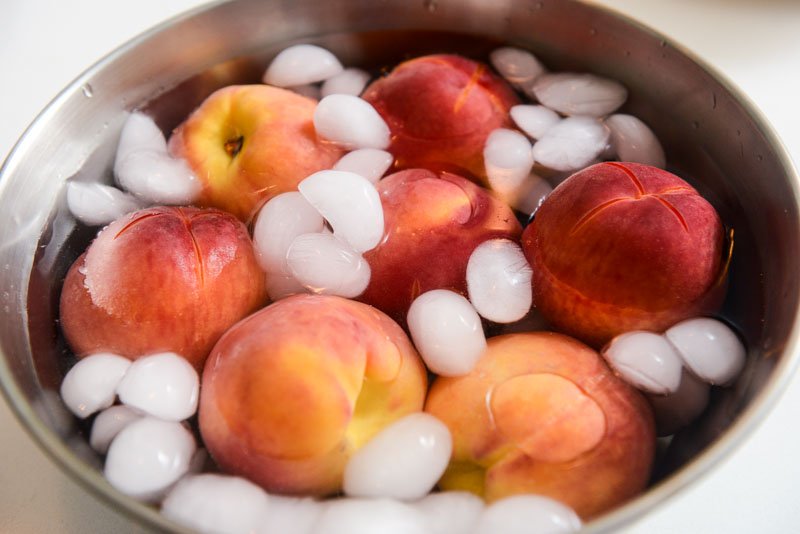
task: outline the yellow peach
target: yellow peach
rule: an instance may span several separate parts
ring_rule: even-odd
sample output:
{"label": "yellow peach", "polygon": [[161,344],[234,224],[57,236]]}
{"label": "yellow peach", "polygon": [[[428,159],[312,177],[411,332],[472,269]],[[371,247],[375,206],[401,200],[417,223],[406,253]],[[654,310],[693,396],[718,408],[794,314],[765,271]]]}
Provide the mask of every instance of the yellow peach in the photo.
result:
{"label": "yellow peach", "polygon": [[653,415],[645,399],[635,390],[613,375],[595,351],[574,339],[550,331],[499,336],[489,339],[487,349],[472,372],[462,377],[439,377],[432,386],[424,409],[446,423],[453,436],[453,453],[450,465],[439,483],[443,489],[471,491],[491,501],[515,494],[534,493],[550,496],[569,505],[586,520],[622,503],[644,489],[649,477],[655,446]]}
{"label": "yellow peach", "polygon": [[326,495],[340,490],[344,468],[349,457],[377,432],[399,418],[422,409],[428,383],[424,365],[403,330],[383,313],[367,305],[338,297],[317,295],[297,295],[272,304],[236,325],[221,338],[210,354],[203,376],[199,413],[200,428],[206,447],[224,471],[246,477],[270,491],[287,494]]}
{"label": "yellow peach", "polygon": [[312,173],[331,167],[342,155],[341,149],[318,140],[313,124],[313,117],[316,101],[284,89],[263,85],[241,85],[225,87],[211,94],[175,131],[169,139],[170,153],[186,160],[204,186],[198,202],[202,206],[212,206],[228,211],[247,222],[257,209],[270,198],[280,193],[295,190],[298,183]]}

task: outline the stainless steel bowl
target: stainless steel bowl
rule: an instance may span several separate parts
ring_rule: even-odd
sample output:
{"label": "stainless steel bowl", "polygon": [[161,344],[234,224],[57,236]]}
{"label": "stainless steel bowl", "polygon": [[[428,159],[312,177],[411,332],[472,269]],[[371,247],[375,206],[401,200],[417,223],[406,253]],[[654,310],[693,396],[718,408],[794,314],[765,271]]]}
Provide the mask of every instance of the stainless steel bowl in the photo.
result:
{"label": "stainless steel bowl", "polygon": [[710,469],[746,438],[775,402],[798,362],[800,227],[798,177],[782,147],[762,117],[736,89],[687,52],[644,27],[601,8],[567,0],[516,1],[512,0],[340,0],[320,1],[237,0],[210,5],[167,22],[108,56],[80,77],[54,100],[21,138],[0,174],[0,384],[18,418],[46,453],[82,485],[151,529],[180,530],[152,509],[117,492],[101,476],[98,459],[86,443],[84,429],[67,414],[56,394],[70,355],[58,334],[57,299],[65,271],[90,240],[93,232],[76,225],[64,206],[65,180],[110,181],[110,168],[119,131],[126,110],[146,109],[167,132],[216,87],[257,80],[271,57],[290,43],[313,42],[332,49],[345,64],[380,69],[410,55],[439,51],[459,52],[482,59],[499,42],[530,48],[554,70],[587,70],[618,79],[630,89],[626,109],[651,125],[666,147],[670,167],[693,183],[718,209],[726,223],[735,229],[735,252],[724,316],[739,328],[749,347],[747,368],[734,387],[716,390],[710,408],[700,421],[663,446],[651,489],[640,497],[588,525],[587,531],[612,531],[659,504]]}

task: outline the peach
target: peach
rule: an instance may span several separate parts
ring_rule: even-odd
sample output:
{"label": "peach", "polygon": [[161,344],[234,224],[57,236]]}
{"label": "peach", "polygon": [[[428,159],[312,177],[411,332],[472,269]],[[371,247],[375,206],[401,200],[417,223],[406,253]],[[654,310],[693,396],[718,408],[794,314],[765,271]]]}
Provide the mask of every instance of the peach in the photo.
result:
{"label": "peach", "polygon": [[613,375],[596,352],[574,339],[550,331],[498,336],[488,340],[488,348],[471,373],[461,377],[438,377],[431,387],[425,409],[448,425],[453,437],[453,452],[450,465],[438,484],[443,490],[470,490],[491,502],[514,494],[537,493],[565,502],[586,520],[624,502],[644,489],[648,480],[655,450],[655,436],[653,416],[648,403],[637,391]]}
{"label": "peach", "polygon": [[631,330],[661,331],[684,318],[711,313],[720,303],[725,288],[726,268],[723,225],[714,207],[684,180],[664,170],[635,163],[606,162],[591,166],[569,177],[544,202],[523,234],[523,250],[533,270],[533,303],[548,321],[560,331],[599,347],[616,335]]}
{"label": "peach", "polygon": [[226,329],[266,302],[265,277],[259,268],[246,227],[230,214],[214,209],[158,207],[138,211],[117,220],[100,232],[84,254],[73,263],[64,281],[60,304],[61,327],[69,345],[79,357],[104,350],[132,358],[155,352],[172,351],[184,356],[199,370],[213,345]]}
{"label": "peach", "polygon": [[383,313],[365,304],[333,296],[315,295],[295,295],[270,305],[237,324],[223,335],[210,354],[203,374],[199,412],[200,430],[208,451],[224,471],[248,478],[271,492],[301,495],[325,495],[340,491],[345,466],[349,457],[382,428],[408,414],[421,411],[427,387],[427,379],[424,365],[403,330]]}
{"label": "peach", "polygon": [[466,267],[472,251],[480,244],[488,239],[503,237],[517,240],[522,229],[510,208],[482,188],[462,177],[445,172],[438,173],[422,169],[410,169],[392,174],[377,183],[384,212],[384,238],[378,246],[364,254],[371,270],[371,282],[359,299],[377,307],[402,323],[412,301],[422,293],[435,289],[449,289],[466,295]]}
{"label": "peach", "polygon": [[313,117],[316,101],[286,90],[265,85],[241,85],[225,87],[211,94],[172,134],[169,141],[169,150],[175,156],[184,158],[204,185],[197,204],[220,208],[232,213],[244,221],[249,221],[257,209],[270,198],[280,193],[296,189],[297,184],[310,174],[331,167],[342,155],[341,149],[318,140],[313,124]]}
{"label": "peach", "polygon": [[483,160],[484,145],[490,132],[497,128],[510,126],[509,109],[520,101],[504,80],[494,74],[483,64],[455,55],[429,55],[406,61],[400,64],[387,76],[372,83],[363,94],[363,98],[372,104],[388,125],[392,133],[392,141],[389,151],[396,157],[396,169],[421,167],[437,170],[444,170],[480,179],[486,178]]}

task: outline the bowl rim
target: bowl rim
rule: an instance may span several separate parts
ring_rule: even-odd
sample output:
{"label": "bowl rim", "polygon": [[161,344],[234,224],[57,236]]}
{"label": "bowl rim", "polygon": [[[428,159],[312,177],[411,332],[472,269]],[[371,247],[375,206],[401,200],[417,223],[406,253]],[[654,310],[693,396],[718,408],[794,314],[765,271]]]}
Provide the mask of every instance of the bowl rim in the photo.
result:
{"label": "bowl rim", "polygon": [[[722,435],[675,472],[618,508],[586,523],[582,532],[611,532],[625,525],[629,525],[673,498],[683,489],[697,483],[750,438],[786,391],[800,364],[800,306],[798,306],[788,338],[781,351],[782,356],[764,385]],[[99,470],[89,468],[37,414],[17,384],[5,358],[0,358],[0,391],[20,425],[49,459],[89,493],[135,521],[147,521],[147,526],[165,532],[192,532],[161,515],[156,508],[140,502],[118,491],[106,481]],[[613,17],[641,32],[666,44],[703,70],[741,105],[775,153],[778,162],[785,172],[794,195],[794,203],[800,213],[800,174],[784,143],[759,107],[726,75],[680,43],[614,7],[598,4],[589,0],[568,0]],[[118,46],[95,62],[65,86],[35,117],[17,140],[0,167],[0,192],[6,182],[5,177],[14,172],[19,160],[23,158],[26,145],[59,109],[71,95],[85,87],[95,74],[151,38],[182,22],[225,4],[230,0],[212,0],[167,18]]]}

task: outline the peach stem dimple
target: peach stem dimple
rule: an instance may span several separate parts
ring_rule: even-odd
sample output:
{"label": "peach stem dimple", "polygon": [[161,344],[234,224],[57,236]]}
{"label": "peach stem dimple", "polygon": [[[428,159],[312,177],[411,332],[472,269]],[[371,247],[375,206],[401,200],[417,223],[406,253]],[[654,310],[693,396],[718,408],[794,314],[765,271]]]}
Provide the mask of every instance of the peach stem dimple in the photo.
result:
{"label": "peach stem dimple", "polygon": [[229,156],[234,157],[241,151],[243,145],[244,139],[243,135],[232,139],[227,140],[224,144],[224,150]]}

